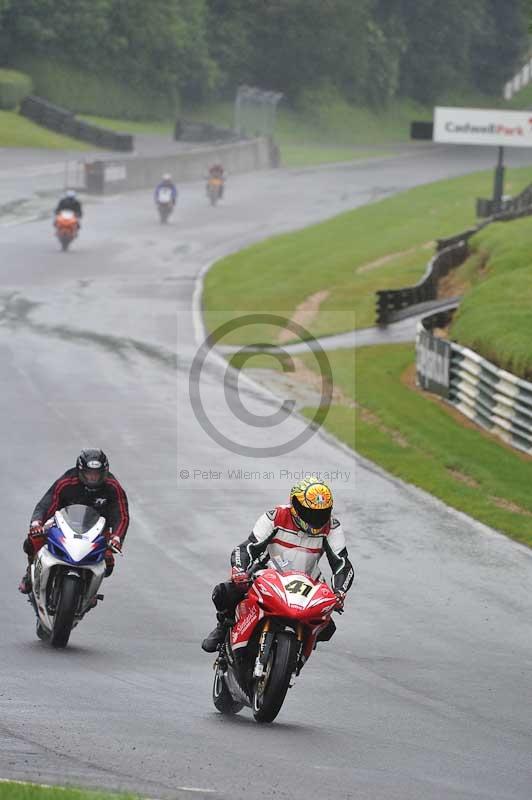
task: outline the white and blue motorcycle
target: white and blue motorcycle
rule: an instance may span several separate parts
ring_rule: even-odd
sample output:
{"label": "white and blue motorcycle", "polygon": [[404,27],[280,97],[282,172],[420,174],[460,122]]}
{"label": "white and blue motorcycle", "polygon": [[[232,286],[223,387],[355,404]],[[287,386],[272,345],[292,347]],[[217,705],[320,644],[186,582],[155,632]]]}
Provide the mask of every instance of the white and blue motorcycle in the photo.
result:
{"label": "white and blue motorcycle", "polygon": [[105,551],[108,547],[105,531],[107,526],[106,520],[92,508],[82,505],[72,505],[57,511],[52,519],[45,526],[47,537],[46,543],[38,552],[31,567],[32,589],[29,597],[37,616],[37,636],[57,648],[66,648],[72,630],[79,622],[87,611],[94,607],[104,596],[97,593],[105,573]]}

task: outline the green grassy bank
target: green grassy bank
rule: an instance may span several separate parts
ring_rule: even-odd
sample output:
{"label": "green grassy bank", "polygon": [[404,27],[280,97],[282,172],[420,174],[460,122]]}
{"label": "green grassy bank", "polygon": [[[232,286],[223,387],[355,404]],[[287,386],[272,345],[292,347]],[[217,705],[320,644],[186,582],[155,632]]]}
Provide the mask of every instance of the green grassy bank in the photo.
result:
{"label": "green grassy bank", "polygon": [[[532,459],[505,445],[495,437],[478,428],[441,399],[417,388],[415,384],[415,352],[413,343],[334,351],[327,354],[333,375],[333,400],[323,423],[325,428],[340,440],[393,475],[430,493],[452,507],[500,531],[526,545],[532,546]],[[292,366],[302,382],[319,389],[319,366],[311,354],[293,357]],[[231,359],[232,366],[254,370],[281,369],[281,362],[266,355],[256,355],[244,361],[239,355]],[[310,407],[302,411],[309,418],[315,418],[316,408]],[[263,372],[251,372],[257,381],[266,380]]]}
{"label": "green grassy bank", "polygon": [[0,781],[0,800],[138,800],[136,795],[127,794],[105,793],[72,788],[54,787],[45,787],[29,783],[8,782]]}
{"label": "green grassy bank", "polygon": [[[481,431],[441,400],[416,389],[414,382],[414,345],[407,344],[361,348],[355,351],[337,351],[328,354],[332,368],[335,390],[343,396],[332,405],[325,421],[325,427],[342,441],[392,474],[429,492],[451,506],[527,545],[532,545],[532,460],[503,445],[495,438]],[[312,370],[317,369],[313,356],[306,356],[301,360]],[[310,417],[314,417],[314,410],[310,409],[304,411]],[[349,407],[348,399],[356,401],[356,407]]]}
{"label": "green grassy bank", "polygon": [[[320,304],[315,304],[304,326],[314,335],[345,327],[355,308],[357,328],[373,322],[375,289],[409,284],[421,275],[432,251],[423,247],[426,240],[460,231],[473,223],[473,197],[489,191],[490,173],[424,186],[298,233],[272,239],[220,262],[207,274],[205,300],[207,323],[213,327],[243,311],[255,311],[260,296],[262,312],[269,309],[296,319],[303,300],[320,292],[330,292]],[[532,460],[475,426],[442,400],[415,387],[415,353],[413,343],[329,352],[335,395],[324,425],[335,436],[392,474],[427,491],[458,510],[532,547]],[[453,289],[467,294],[451,331],[453,338],[524,373],[532,361],[531,313],[532,225],[530,217],[519,221],[495,224],[478,233],[472,240],[473,254],[463,266],[450,274]],[[242,343],[277,340],[278,331],[266,325],[242,328],[224,340]],[[317,366],[313,356],[298,357],[300,381],[315,387]],[[282,368],[271,356],[262,355],[246,361],[241,357],[232,358],[234,366]],[[515,194],[532,180],[530,169],[511,172],[511,192]],[[286,305],[281,310],[275,288],[282,284]],[[306,414],[313,418],[316,409],[305,409]]]}
{"label": "green grassy bank", "polygon": [[53,132],[32,122],[28,119],[15,112],[5,111],[0,111],[0,147],[25,147],[70,150],[94,150],[95,148],[79,141]]}
{"label": "green grassy bank", "polygon": [[464,265],[455,271],[453,279],[465,296],[452,324],[450,333],[453,339],[475,350],[501,367],[525,379],[532,380],[532,217],[526,217],[516,221],[492,224],[477,234],[471,241],[473,253]]}
{"label": "green grassy bank", "polygon": [[[436,238],[450,235],[475,224],[474,197],[487,195],[491,191],[492,173],[488,171],[419,187],[379,202],[365,206],[304,230],[266,240],[218,262],[206,276],[203,300],[207,325],[213,328],[234,316],[235,311],[248,313],[260,310],[292,316],[303,301],[316,302],[316,312],[307,325],[313,336],[334,333],[353,327],[361,328],[373,325],[375,320],[375,292],[380,289],[402,287],[419,281],[434,250],[433,243]],[[259,326],[250,326],[235,333],[226,340],[232,343],[275,342],[271,329]],[[516,194],[532,181],[532,169],[508,170],[507,192]],[[318,304],[316,294],[322,293]]]}

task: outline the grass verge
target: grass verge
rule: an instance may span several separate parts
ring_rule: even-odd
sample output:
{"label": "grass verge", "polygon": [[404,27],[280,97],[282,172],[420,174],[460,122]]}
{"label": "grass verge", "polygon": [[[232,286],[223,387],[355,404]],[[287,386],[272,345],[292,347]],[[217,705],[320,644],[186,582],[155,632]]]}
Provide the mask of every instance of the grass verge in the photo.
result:
{"label": "grass verge", "polygon": [[[280,312],[276,288],[282,284],[287,317],[302,311],[302,302],[321,294],[320,305],[314,303],[313,316],[305,322],[314,335],[341,330],[348,311],[355,309],[357,328],[373,323],[374,292],[378,288],[402,286],[417,280],[428,261],[427,241],[462,230],[474,223],[471,197],[489,192],[490,172],[421,187],[298,233],[271,239],[216,264],[206,277],[204,300],[208,327],[214,328],[242,312],[256,311],[260,297],[260,311]],[[415,388],[415,357],[413,345],[390,345],[329,353],[334,385],[333,401],[324,426],[339,439],[392,474],[427,491],[452,507],[532,547],[532,459],[510,448],[470,422],[442,400]],[[532,323],[529,256],[532,245],[530,218],[491,226],[474,237],[475,255],[452,276],[456,289],[473,290],[463,305],[478,314],[471,317],[470,335],[480,329],[482,318],[487,341],[501,354],[501,344],[518,353],[507,336],[510,325],[519,330],[524,354],[530,359],[532,347],[526,337]],[[275,342],[275,333],[266,326],[239,329],[223,343]],[[300,357],[299,380],[316,389],[317,373],[315,357]],[[234,367],[282,368],[264,354],[248,361],[241,355],[232,357]],[[510,192],[517,194],[532,178],[530,169],[512,171]],[[468,317],[465,312],[458,317],[452,333],[463,323],[466,337]],[[312,419],[317,409],[309,407],[302,412]],[[235,312],[232,297],[237,297],[239,312]]]}
{"label": "grass verge", "polygon": [[470,242],[474,252],[464,264],[454,272],[453,280],[461,283],[468,290],[452,324],[450,334],[453,339],[475,350],[489,360],[523,378],[532,380],[532,258],[532,234],[531,217],[510,222],[493,224],[477,234]]}
{"label": "grass verge", "polygon": [[[514,451],[472,425],[443,401],[418,390],[414,386],[414,349],[412,345],[387,345],[329,353],[335,391],[344,396],[341,400],[333,402],[324,426],[339,439],[392,474],[429,492],[451,506],[527,545],[532,546],[532,459]],[[307,368],[316,371],[316,362],[312,355],[301,358]],[[315,409],[305,409],[304,413],[311,418]],[[345,399],[355,401],[356,407],[350,407]]]}
{"label": "grass verge", "polygon": [[32,122],[26,118],[14,112],[0,111],[0,147],[26,147],[83,151],[97,148],[53,132]]}
{"label": "grass verge", "polygon": [[124,119],[116,119],[90,115],[78,114],[77,117],[100,127],[105,128],[119,132],[135,134],[155,134],[173,136],[174,121],[136,121]]}
{"label": "grass verge", "polygon": [[[312,317],[306,316],[308,326],[314,336],[346,331],[345,321],[355,319],[357,329],[372,326],[375,320],[375,292],[380,289],[406,286],[420,279],[433,252],[432,240],[464,230],[475,222],[473,198],[491,192],[492,172],[488,171],[419,187],[341,215],[331,220],[300,231],[266,240],[218,262],[206,275],[203,299],[207,326],[211,329],[234,317],[236,297],[239,312],[252,313],[258,309],[291,317],[302,304],[323,293]],[[247,326],[226,339],[226,343],[276,342],[272,331],[260,326]],[[532,168],[508,170],[508,191],[515,194],[532,181]]]}
{"label": "grass verge", "polygon": [[[309,141],[301,140],[297,143],[289,137],[283,142],[280,138],[282,162],[283,166],[293,168],[313,166],[321,164],[343,162],[389,155],[389,151],[382,149],[365,149],[352,146],[338,146],[313,141],[311,136]],[[104,128],[134,134],[153,134],[173,136],[174,121],[149,121],[143,122],[86,115],[79,115],[80,118]],[[183,113],[185,119],[197,119],[203,121],[212,121],[213,116],[217,119],[217,123],[226,127],[231,127],[233,123],[228,114],[210,114],[206,111],[204,118],[197,112]]]}
{"label": "grass verge", "polygon": [[105,793],[72,788],[54,787],[45,787],[34,784],[22,782],[8,782],[0,781],[0,797],[4,800],[138,800],[136,795],[127,794]]}
{"label": "grass verge", "polygon": [[[324,103],[308,103],[307,107],[296,111],[281,104],[276,115],[275,139],[280,146],[283,166],[293,168],[353,160],[358,158],[385,154],[387,146],[409,141],[409,126],[412,119],[432,119],[432,110],[405,101],[394,105],[385,111],[377,112],[364,108],[349,106],[346,102]],[[234,127],[234,107],[232,103],[216,103],[185,110],[182,115],[189,120],[204,121],[227,127]],[[243,117],[242,122],[247,134],[253,135],[260,127],[262,121],[259,114],[255,127],[253,116]],[[368,152],[363,156],[353,148],[368,147]],[[383,150],[374,152],[375,146]]]}

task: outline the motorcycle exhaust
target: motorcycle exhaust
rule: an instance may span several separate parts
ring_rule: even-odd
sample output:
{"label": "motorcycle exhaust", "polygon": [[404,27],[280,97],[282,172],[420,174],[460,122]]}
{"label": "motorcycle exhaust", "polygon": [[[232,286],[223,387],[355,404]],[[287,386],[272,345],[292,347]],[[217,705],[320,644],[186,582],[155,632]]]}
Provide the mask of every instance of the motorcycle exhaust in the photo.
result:
{"label": "motorcycle exhaust", "polygon": [[247,706],[251,706],[250,699],[245,692],[244,692],[235,678],[231,670],[228,670],[224,675],[224,679],[231,695],[232,695],[234,701],[241,703]]}

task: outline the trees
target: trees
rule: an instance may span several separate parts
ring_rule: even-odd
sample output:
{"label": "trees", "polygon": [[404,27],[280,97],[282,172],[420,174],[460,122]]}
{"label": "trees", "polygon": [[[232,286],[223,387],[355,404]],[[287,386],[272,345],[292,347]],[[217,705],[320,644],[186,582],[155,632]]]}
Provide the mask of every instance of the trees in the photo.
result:
{"label": "trees", "polygon": [[[125,84],[145,91],[167,94],[170,99],[180,90],[184,92],[194,86],[194,93],[200,93],[212,84],[216,69],[208,53],[205,32],[205,5],[203,0],[137,0],[76,0],[75,5],[69,0],[17,0],[14,4],[8,1],[1,19],[5,38],[9,43],[9,55],[13,57],[22,52],[45,56],[104,75],[106,71]],[[6,4],[6,0],[0,0],[0,9]]]}
{"label": "trees", "polygon": [[532,4],[529,0],[448,0],[444,3],[434,0],[376,0],[374,8],[375,16],[392,48],[399,49],[399,93],[426,103],[434,102],[445,93],[474,89],[497,95],[507,78],[511,74],[527,47],[525,3]]}
{"label": "trees", "polygon": [[233,94],[238,84],[249,83],[280,91],[293,103],[308,89],[330,86],[350,102],[380,106],[401,95],[429,104],[451,90],[470,88],[496,94],[518,63],[527,45],[527,23],[532,17],[532,0],[315,0],[272,0],[256,2],[245,0],[125,0],[0,0],[0,44],[6,66],[15,57],[25,53],[68,64],[102,75],[108,73],[122,84],[171,99],[178,94],[196,100],[220,87]]}
{"label": "trees", "polygon": [[265,88],[283,91],[287,97],[295,100],[301,91],[325,80],[334,83],[351,97],[361,100],[367,67],[367,27],[371,0],[270,0],[266,3],[254,4],[252,10],[244,0],[208,0],[210,27],[209,41],[213,52],[223,60],[222,67],[226,84],[255,83]]}
{"label": "trees", "polygon": [[472,47],[471,56],[473,78],[477,87],[488,94],[497,91],[514,74],[528,48],[527,26],[532,16],[532,4],[527,0],[486,0],[482,25],[478,26]]}

